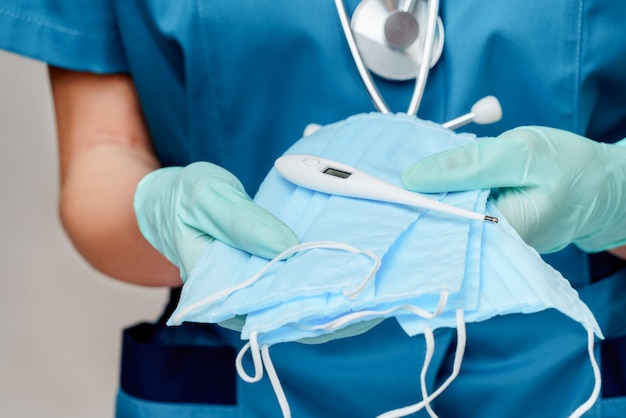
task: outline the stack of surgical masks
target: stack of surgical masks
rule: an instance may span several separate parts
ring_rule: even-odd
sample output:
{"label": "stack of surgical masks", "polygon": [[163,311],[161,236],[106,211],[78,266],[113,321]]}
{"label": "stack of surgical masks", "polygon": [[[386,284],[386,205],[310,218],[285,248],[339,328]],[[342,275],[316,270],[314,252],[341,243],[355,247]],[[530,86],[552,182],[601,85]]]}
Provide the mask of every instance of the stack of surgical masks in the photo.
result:
{"label": "stack of surgical masks", "polygon": [[[425,335],[427,347],[422,376],[422,400],[383,416],[406,416],[423,408],[435,417],[429,403],[459,374],[465,341],[464,324],[511,313],[529,313],[554,308],[582,324],[588,333],[590,354],[596,382],[592,396],[572,416],[578,416],[591,407],[598,395],[600,378],[593,354],[594,335],[602,336],[594,317],[565,279],[542,260],[534,250],[526,245],[487,200],[488,191],[479,190],[429,196],[455,206],[500,217],[499,224],[489,224],[452,215],[401,205],[329,195],[298,187],[284,179],[273,168],[261,186],[254,200],[289,225],[299,237],[301,244],[270,260],[251,255],[216,241],[209,244],[184,286],[179,304],[168,323],[175,326],[184,322],[218,323],[241,331],[241,338],[248,340],[237,359],[239,375],[247,382],[257,382],[267,370],[285,417],[290,415],[289,406],[271,362],[268,347],[283,342],[320,343],[365,332],[387,318],[395,318],[408,336]],[[398,186],[404,169],[428,155],[478,140],[471,134],[458,134],[410,116],[373,113],[361,115],[324,127],[294,144],[285,154],[311,154],[342,162]],[[433,331],[441,327],[457,328],[458,342],[453,374],[434,393],[427,393],[424,379],[434,344]],[[241,359],[249,350],[256,366],[252,377],[243,370]]]}

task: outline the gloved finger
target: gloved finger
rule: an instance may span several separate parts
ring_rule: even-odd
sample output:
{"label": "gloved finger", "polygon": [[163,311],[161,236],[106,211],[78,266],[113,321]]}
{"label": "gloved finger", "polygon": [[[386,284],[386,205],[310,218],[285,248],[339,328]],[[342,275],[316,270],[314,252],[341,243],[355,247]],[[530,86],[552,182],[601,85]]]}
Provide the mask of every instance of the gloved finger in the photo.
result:
{"label": "gloved finger", "polygon": [[145,239],[181,270],[181,278],[185,280],[207,244],[216,238],[230,245],[260,256],[271,258],[288,248],[299,243],[295,233],[275,217],[252,202],[237,178],[225,169],[206,162],[198,162],[185,167],[170,167],[157,170],[145,176],[138,185],[135,195],[134,204],[138,225]]}
{"label": "gloved finger", "polygon": [[474,143],[435,154],[417,162],[406,169],[403,174],[402,181],[407,189],[420,192],[435,192],[458,191],[505,187],[537,186],[541,180],[533,177],[533,171],[529,169],[537,152],[544,152],[536,148],[546,147],[544,143],[533,134],[529,134],[522,128],[504,133],[498,137],[479,140]]}
{"label": "gloved finger", "polygon": [[298,243],[298,238],[290,228],[273,215],[253,202],[244,190],[242,185],[233,175],[214,165],[210,175],[194,178],[193,192],[182,196],[181,203],[185,217],[184,222],[188,229],[183,232],[189,235],[188,240],[193,240],[195,234],[206,234],[229,245],[259,256],[271,259],[286,249]]}
{"label": "gloved finger", "polygon": [[200,231],[195,231],[184,228],[186,229],[181,231],[186,241],[182,251],[178,248],[171,250],[176,251],[179,261],[179,266],[181,278],[184,280],[189,277],[194,266],[199,259],[207,244],[215,240],[214,238]]}
{"label": "gloved finger", "polygon": [[575,238],[567,228],[559,228],[560,234],[551,233],[552,228],[558,227],[564,219],[550,211],[546,211],[545,208],[553,205],[551,196],[543,190],[536,188],[525,189],[505,188],[490,197],[490,201],[496,206],[506,220],[518,233],[526,243],[536,249],[539,253],[544,254],[555,252],[567,246]]}
{"label": "gloved finger", "polygon": [[298,243],[298,239],[293,231],[281,221],[264,209],[252,202],[245,193],[221,184],[208,186],[209,191],[203,200],[203,204],[188,210],[188,227],[207,234],[214,238],[227,244],[253,254],[267,258],[272,258],[288,248]]}

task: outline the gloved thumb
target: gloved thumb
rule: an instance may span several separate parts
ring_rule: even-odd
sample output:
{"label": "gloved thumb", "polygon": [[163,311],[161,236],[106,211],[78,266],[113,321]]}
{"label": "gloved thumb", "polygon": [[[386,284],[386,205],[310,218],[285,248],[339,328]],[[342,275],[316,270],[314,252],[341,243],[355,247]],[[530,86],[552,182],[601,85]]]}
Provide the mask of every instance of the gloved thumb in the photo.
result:
{"label": "gloved thumb", "polygon": [[404,171],[402,178],[403,185],[409,190],[427,193],[484,189],[502,187],[533,186],[537,184],[537,179],[531,178],[528,169],[528,145],[521,137],[520,133],[512,134],[508,132],[496,138],[492,137],[481,139],[471,144],[434,154],[413,164]]}
{"label": "gloved thumb", "polygon": [[236,177],[221,167],[205,162],[197,162],[185,167],[170,167],[157,170],[145,176],[138,185],[135,195],[134,206],[139,227],[146,240],[180,269],[183,280],[187,278],[208,243],[215,239],[255,255],[272,258],[288,248],[298,243],[298,238],[290,228],[270,213],[254,203],[246,193],[242,185]]}
{"label": "gloved thumb", "polygon": [[242,188],[234,187],[227,182],[223,183],[217,182],[204,187],[204,198],[195,198],[193,204],[180,211],[181,222],[179,230],[180,236],[177,240],[179,249],[184,250],[179,252],[182,263],[181,270],[181,276],[186,277],[191,273],[190,268],[194,266],[202,253],[206,250],[206,244],[216,239],[228,245],[258,256],[270,259],[298,243],[298,239],[294,232],[285,224],[266,210],[254,203]]}

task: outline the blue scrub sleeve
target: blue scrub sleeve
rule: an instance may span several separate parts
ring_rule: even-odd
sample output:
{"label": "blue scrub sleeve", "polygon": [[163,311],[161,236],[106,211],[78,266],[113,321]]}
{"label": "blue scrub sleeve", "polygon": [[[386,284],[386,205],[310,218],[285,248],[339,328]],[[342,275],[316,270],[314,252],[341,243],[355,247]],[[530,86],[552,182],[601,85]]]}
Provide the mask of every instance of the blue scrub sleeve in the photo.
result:
{"label": "blue scrub sleeve", "polygon": [[115,9],[111,0],[3,0],[0,6],[0,48],[25,56],[46,62],[52,65],[74,70],[102,73],[126,72],[127,66],[124,50],[117,27]]}

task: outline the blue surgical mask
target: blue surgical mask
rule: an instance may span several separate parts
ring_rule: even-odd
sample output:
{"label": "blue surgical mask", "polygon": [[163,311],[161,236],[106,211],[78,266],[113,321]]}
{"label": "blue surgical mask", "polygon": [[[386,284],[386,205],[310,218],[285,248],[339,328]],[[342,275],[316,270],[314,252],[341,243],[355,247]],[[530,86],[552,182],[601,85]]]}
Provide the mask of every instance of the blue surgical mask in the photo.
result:
{"label": "blue surgical mask", "polygon": [[[593,346],[593,333],[602,336],[593,316],[564,278],[542,261],[536,252],[524,244],[504,219],[496,225],[404,206],[326,195],[294,186],[272,169],[254,200],[280,218],[298,234],[302,243],[271,261],[247,254],[216,241],[210,244],[185,284],[179,305],[168,323],[174,326],[185,321],[222,323],[240,318],[242,339],[248,340],[237,361],[240,377],[249,382],[258,381],[266,368],[285,415],[289,414],[288,404],[272,365],[268,348],[273,344],[290,341],[321,342],[365,332],[385,318],[395,318],[408,335],[424,334],[427,350],[421,379],[423,400],[400,411],[390,412],[391,417],[425,408],[433,416],[429,403],[458,375],[463,355],[465,323],[484,320],[496,315],[534,312],[554,307],[581,324],[588,330],[591,350]],[[403,169],[427,155],[475,141],[475,136],[455,133],[406,115],[369,114],[356,116],[323,128],[293,145],[285,154],[312,154],[346,163],[398,186]],[[426,393],[425,374],[434,346],[433,331],[441,327],[455,327],[459,333],[454,372],[444,384],[433,393]],[[495,213],[496,209],[487,204],[488,191],[477,191],[432,196],[447,203],[474,211]],[[248,351],[252,354],[256,373],[249,377],[241,366],[241,359]],[[596,390],[581,409],[588,408],[598,394]],[[598,384],[597,364],[589,351]]]}
{"label": "blue surgical mask", "polygon": [[[184,287],[181,302],[170,323],[178,323],[182,320],[204,322],[224,322],[236,315],[248,315],[252,312],[304,298],[309,304],[315,296],[344,294],[359,289],[359,297],[348,300],[353,308],[371,306],[375,303],[374,285],[360,290],[358,284],[366,282],[373,266],[385,257],[396,241],[425,212],[419,209],[386,203],[368,202],[314,192],[292,185],[272,169],[261,186],[255,201],[283,220],[299,235],[301,242],[331,241],[373,253],[374,259],[366,253],[354,253],[349,250],[320,248],[301,251],[286,262],[278,262],[260,276],[256,275],[267,264],[267,260],[252,256],[217,242],[212,243],[201,258]],[[435,151],[465,144],[475,140],[471,135],[457,136],[432,124],[404,115],[398,115],[391,131],[386,130],[388,120],[378,113],[354,118],[323,129],[297,142],[288,152],[320,155],[347,163],[400,186],[400,174],[405,167]],[[431,287],[460,289],[465,261],[454,256],[454,261],[427,271],[420,280],[422,286],[414,288],[416,293],[428,292]],[[438,236],[444,239],[450,255],[466,247],[470,221],[447,214],[432,214],[439,221]],[[473,206],[479,191],[448,195],[441,194],[433,197]],[[325,307],[324,315],[339,315],[345,308],[343,298]],[[278,319],[298,321],[301,313],[315,314],[301,305]],[[400,267],[409,273],[421,268],[417,262],[410,262]],[[386,164],[380,164],[381,157],[404,149],[402,154],[383,158]],[[412,260],[413,255],[410,249],[404,259]],[[208,271],[213,280],[206,280],[205,276]],[[428,142],[420,139],[428,135]],[[337,214],[351,214],[339,218]]]}
{"label": "blue surgical mask", "polygon": [[[373,310],[384,311],[401,304],[420,307],[424,312],[434,312],[440,304],[442,296],[446,295],[446,307],[453,312],[455,308],[472,309],[478,302],[479,274],[466,274],[466,268],[474,268],[479,258],[480,251],[468,251],[469,236],[473,236],[472,242],[481,243],[482,224],[459,218],[444,219],[437,216],[423,216],[398,235],[392,248],[382,259],[382,264],[376,275],[376,285],[352,300],[341,294],[321,294],[310,296],[303,300],[299,299],[291,300],[273,308],[250,313],[242,332],[242,337],[247,340],[252,332],[257,332],[261,344],[272,344],[288,341],[317,342],[355,334],[357,330],[366,331],[367,325],[361,328],[353,326],[348,330],[337,332],[339,328],[333,325],[332,332],[320,324],[326,321],[333,324],[333,318],[343,317],[348,308],[353,311]],[[484,211],[487,192],[452,194],[443,199],[448,203],[468,207],[474,210]],[[308,259],[306,268],[315,274],[318,257]],[[467,292],[460,292],[462,284],[472,280]],[[432,245],[434,239],[423,239],[434,235],[443,245]],[[355,316],[362,321],[379,319],[378,313],[374,318]],[[333,270],[333,276],[340,276],[347,269]],[[381,214],[370,208],[374,222]],[[353,324],[337,321],[345,328]],[[470,228],[477,228],[476,234],[470,234]],[[387,227],[380,232],[391,234]],[[393,310],[389,316],[395,316],[398,312]],[[432,261],[446,259],[445,263]],[[334,221],[328,220],[328,225],[332,225]]]}

